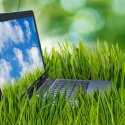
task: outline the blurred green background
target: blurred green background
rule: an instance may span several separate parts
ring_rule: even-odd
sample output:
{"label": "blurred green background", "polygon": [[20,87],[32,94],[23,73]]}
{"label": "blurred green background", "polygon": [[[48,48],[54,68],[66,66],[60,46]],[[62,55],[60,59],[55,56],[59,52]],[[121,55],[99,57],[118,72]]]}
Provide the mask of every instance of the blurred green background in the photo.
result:
{"label": "blurred green background", "polygon": [[88,44],[88,45],[93,46],[97,40],[98,39],[101,41],[106,41],[114,43],[118,42],[120,47],[125,50],[124,41],[125,43],[125,0],[0,0],[0,12],[9,12],[13,11],[30,10],[34,10],[35,15],[39,33],[42,43],[43,47],[48,46],[46,47],[51,48],[52,41],[55,46],[57,43],[57,41],[62,41],[66,39],[73,43],[77,43],[78,40],[81,39],[85,40]]}

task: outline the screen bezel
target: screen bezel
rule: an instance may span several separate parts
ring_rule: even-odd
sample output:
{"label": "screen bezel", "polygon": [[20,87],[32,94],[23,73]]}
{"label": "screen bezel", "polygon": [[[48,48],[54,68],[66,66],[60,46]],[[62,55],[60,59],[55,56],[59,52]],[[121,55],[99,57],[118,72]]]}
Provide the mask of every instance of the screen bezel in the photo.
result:
{"label": "screen bezel", "polygon": [[[32,10],[28,10],[30,11],[22,11],[18,12],[4,13],[0,14],[0,22],[12,20],[22,18],[29,17],[33,17],[35,27],[36,31],[37,39],[38,37],[38,42],[40,50],[40,51],[42,58],[44,70],[44,73],[39,77],[38,78],[35,82],[34,80],[34,84],[33,82],[32,85],[28,88],[26,89],[28,90],[26,90],[29,95],[29,97],[31,97],[33,93],[34,88],[35,86],[37,90],[41,85],[42,85],[46,78],[46,72],[44,60],[41,46],[39,37],[36,23],[34,14]],[[39,81],[41,82],[38,82]]]}

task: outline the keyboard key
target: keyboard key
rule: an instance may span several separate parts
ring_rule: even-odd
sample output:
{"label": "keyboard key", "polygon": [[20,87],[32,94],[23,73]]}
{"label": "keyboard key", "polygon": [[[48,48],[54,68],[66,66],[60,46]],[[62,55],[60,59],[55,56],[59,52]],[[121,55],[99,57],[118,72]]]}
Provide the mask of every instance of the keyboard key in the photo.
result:
{"label": "keyboard key", "polygon": [[72,98],[76,98],[76,93],[77,89],[81,86],[82,87],[82,91],[84,95],[86,95],[87,89],[89,82],[88,81],[76,80],[68,80],[60,79],[56,80],[56,81],[52,87],[50,91],[51,93],[54,92],[54,96],[55,98],[58,92],[58,89],[60,89],[60,94],[64,94],[65,90],[66,92],[66,98],[70,98],[71,101]]}

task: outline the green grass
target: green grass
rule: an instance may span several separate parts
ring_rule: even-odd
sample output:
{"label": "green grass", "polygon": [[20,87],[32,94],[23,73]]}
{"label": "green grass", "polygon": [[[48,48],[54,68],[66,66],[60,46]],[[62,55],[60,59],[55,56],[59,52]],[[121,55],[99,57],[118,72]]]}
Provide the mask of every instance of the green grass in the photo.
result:
{"label": "green grass", "polygon": [[59,45],[59,51],[56,51],[53,46],[51,53],[47,53],[46,49],[44,52],[45,65],[48,72],[48,76],[52,78],[63,78],[84,79],[84,80],[88,79],[99,80],[97,79],[106,80],[111,80],[113,84],[112,91],[108,90],[108,92],[103,95],[99,92],[96,91],[94,94],[95,95],[87,94],[86,98],[83,97],[80,87],[77,93],[77,97],[78,103],[66,101],[65,96],[65,92],[63,96],[58,94],[54,104],[52,106],[53,99],[53,95],[46,98],[48,99],[44,99],[44,94],[43,92],[40,98],[36,97],[34,92],[33,98],[30,101],[26,95],[23,99],[24,100],[20,100],[21,91],[25,91],[26,88],[31,85],[32,81],[37,78],[36,76],[42,72],[38,69],[32,73],[29,73],[23,78],[18,81],[20,83],[16,83],[12,86],[7,84],[3,90],[3,96],[0,102],[0,125],[57,125],[55,124],[63,125],[61,124],[68,125],[94,125],[121,125],[125,124],[125,84],[124,86],[125,80],[125,53],[118,48],[118,45],[109,45],[105,42],[103,46],[100,46],[98,41],[96,49],[87,49],[87,48],[82,41],[79,41],[78,47],[65,41],[64,45]]}

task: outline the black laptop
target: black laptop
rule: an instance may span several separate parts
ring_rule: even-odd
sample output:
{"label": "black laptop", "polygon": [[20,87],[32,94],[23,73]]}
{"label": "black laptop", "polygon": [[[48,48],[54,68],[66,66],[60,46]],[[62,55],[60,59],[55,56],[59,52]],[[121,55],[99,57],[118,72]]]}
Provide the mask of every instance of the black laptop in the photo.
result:
{"label": "black laptop", "polygon": [[[28,87],[26,91],[29,95],[29,97],[32,97],[33,91],[35,87],[37,90],[36,95],[39,95],[40,91],[44,91],[46,96],[47,91],[51,93],[54,92],[54,96],[58,95],[57,94],[58,88],[60,88],[60,93],[63,94],[67,87],[66,98],[68,98],[72,99],[73,95],[75,98],[76,94],[76,90],[81,86],[82,87],[82,91],[85,96],[87,92],[95,93],[94,92],[97,87],[100,92],[101,91],[107,90],[108,85],[109,86],[111,87],[111,83],[110,81],[106,81],[96,80],[98,81],[92,80],[83,80],[63,79],[58,79],[60,78],[54,79],[48,78],[46,72],[44,65],[44,61],[43,54],[41,49],[40,42],[36,25],[35,18],[33,12],[34,11],[22,11],[24,12],[20,12],[6,13],[0,14],[0,85],[1,89],[3,87],[5,83],[9,83],[13,84],[15,80],[21,78],[28,72],[32,72],[36,70],[37,69],[41,69],[41,73],[38,77],[37,75],[37,80],[33,82],[31,86]],[[22,93],[22,96],[26,93]]]}

